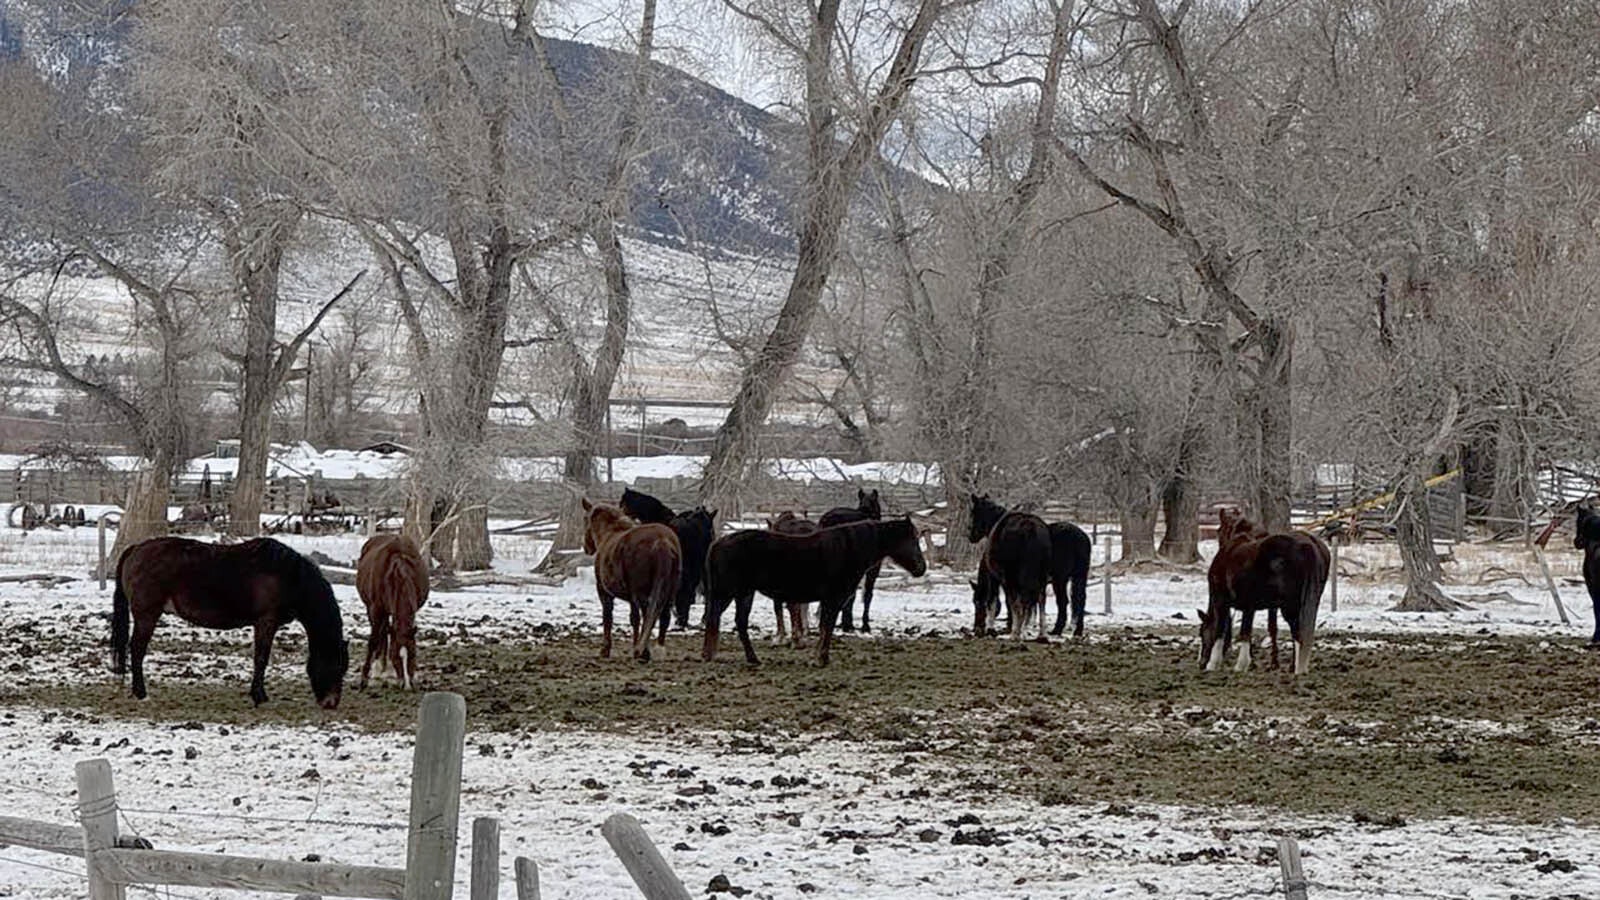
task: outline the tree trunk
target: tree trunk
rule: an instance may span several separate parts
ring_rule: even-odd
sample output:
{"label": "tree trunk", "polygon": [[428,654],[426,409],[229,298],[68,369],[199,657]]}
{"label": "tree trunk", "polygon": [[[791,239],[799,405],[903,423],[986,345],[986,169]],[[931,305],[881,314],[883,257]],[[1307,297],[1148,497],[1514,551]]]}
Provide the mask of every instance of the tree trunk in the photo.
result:
{"label": "tree trunk", "polygon": [[942,556],[946,565],[953,569],[960,571],[974,568],[977,564],[978,545],[968,541],[971,524],[971,505],[969,491],[946,472],[944,477],[948,527]]}
{"label": "tree trunk", "polygon": [[1200,487],[1180,473],[1167,480],[1162,491],[1162,511],[1167,526],[1158,551],[1160,558],[1173,562],[1187,564],[1198,561]]}
{"label": "tree trunk", "polygon": [[1283,320],[1264,320],[1261,324],[1261,359],[1254,393],[1258,405],[1259,427],[1259,465],[1257,473],[1257,512],[1268,531],[1286,531],[1290,526],[1292,491],[1292,366],[1293,332]]}
{"label": "tree trunk", "polygon": [[171,485],[175,465],[172,453],[163,452],[132,477],[115,541],[107,557],[107,564],[113,573],[120,556],[127,548],[147,539],[166,535],[168,531],[168,509]]}
{"label": "tree trunk", "polygon": [[1122,535],[1122,549],[1121,562],[1149,561],[1155,558],[1155,528],[1157,517],[1157,507],[1153,502],[1122,507],[1119,512]]}
{"label": "tree trunk", "polygon": [[1397,539],[1407,583],[1406,593],[1394,611],[1452,611],[1467,608],[1462,604],[1446,596],[1437,585],[1443,574],[1432,541],[1432,527],[1424,476],[1414,469],[1406,473],[1395,493]]}

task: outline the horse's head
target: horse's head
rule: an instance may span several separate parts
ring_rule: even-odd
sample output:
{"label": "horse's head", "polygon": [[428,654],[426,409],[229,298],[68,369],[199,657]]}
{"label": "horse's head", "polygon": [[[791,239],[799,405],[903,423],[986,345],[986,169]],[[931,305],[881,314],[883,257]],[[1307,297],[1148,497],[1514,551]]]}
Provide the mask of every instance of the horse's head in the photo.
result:
{"label": "horse's head", "polygon": [[884,526],[888,538],[886,555],[915,578],[924,575],[928,567],[923,552],[919,533],[909,516],[887,521]]}
{"label": "horse's head", "polygon": [[1583,550],[1591,548],[1600,548],[1600,513],[1591,507],[1584,505],[1580,505],[1575,508],[1576,516],[1576,521],[1574,545],[1576,549]]}
{"label": "horse's head", "polygon": [[313,652],[308,656],[307,665],[308,678],[317,701],[322,708],[330,710],[337,708],[341,699],[343,681],[349,665],[349,646],[347,640],[339,639],[325,652]]}
{"label": "horse's head", "polygon": [[596,553],[600,544],[614,534],[631,528],[636,524],[620,508],[606,504],[596,504],[584,497],[581,502],[586,514],[586,522],[583,546],[585,553],[592,556]]}
{"label": "horse's head", "polygon": [[1005,509],[992,501],[987,494],[981,496],[973,492],[971,496],[971,515],[968,539],[970,543],[976,543],[988,536],[994,526],[1005,513]]}
{"label": "horse's head", "polygon": [[1222,642],[1220,649],[1225,651],[1229,642],[1231,627],[1230,617],[1222,613],[1214,615],[1206,610],[1196,610],[1200,623],[1200,644],[1198,661],[1201,668],[1205,669],[1218,646],[1218,640]]}
{"label": "horse's head", "polygon": [[621,510],[638,522],[669,524],[674,515],[673,511],[655,497],[626,487],[619,502]]}
{"label": "horse's head", "polygon": [[715,533],[715,511],[702,506],[697,506],[693,510],[679,515],[684,518],[690,523],[703,540],[709,543]]}
{"label": "horse's head", "polygon": [[882,507],[878,488],[868,491],[858,488],[858,504],[857,509],[868,517],[874,519],[880,519],[882,515]]}
{"label": "horse's head", "polygon": [[1219,546],[1226,545],[1234,541],[1259,536],[1265,536],[1266,532],[1261,526],[1246,517],[1240,508],[1233,506],[1226,506],[1218,509],[1218,538]]}

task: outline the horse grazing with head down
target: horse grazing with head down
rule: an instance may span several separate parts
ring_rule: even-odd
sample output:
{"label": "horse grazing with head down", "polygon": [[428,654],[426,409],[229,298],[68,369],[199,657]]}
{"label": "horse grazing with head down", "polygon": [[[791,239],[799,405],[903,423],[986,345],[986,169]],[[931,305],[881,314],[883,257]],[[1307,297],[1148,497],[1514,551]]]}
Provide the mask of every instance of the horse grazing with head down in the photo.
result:
{"label": "horse grazing with head down", "polygon": [[[858,488],[858,501],[855,507],[838,507],[829,510],[820,517],[817,523],[818,528],[827,528],[842,524],[882,519],[882,508],[879,491],[875,489],[868,491]],[[870,608],[876,580],[879,576],[881,566],[874,565],[864,573],[860,587],[862,609],[861,631],[870,631]],[[846,632],[855,630],[853,615],[856,589],[852,588],[851,594],[842,610],[840,626]]]}
{"label": "horse grazing with head down", "polygon": [[373,661],[377,659],[381,670],[387,664],[407,691],[414,687],[417,652],[415,638],[417,613],[426,602],[430,589],[427,564],[414,541],[403,535],[384,534],[371,537],[364,543],[356,569],[356,588],[368,612],[370,627],[366,657],[357,687],[366,688]]}
{"label": "horse grazing with head down", "polygon": [[749,617],[756,591],[782,603],[820,604],[817,662],[826,666],[836,619],[864,573],[887,556],[915,577],[925,574],[926,566],[917,529],[909,518],[857,522],[821,529],[809,535],[791,535],[761,530],[740,531],[723,537],[713,544],[707,560],[707,615],[703,659],[715,657],[722,613],[730,601],[736,603],[736,625],[748,664],[759,663],[749,637]]}
{"label": "horse grazing with head down", "polygon": [[1574,542],[1575,549],[1584,550],[1583,575],[1593,606],[1596,624],[1591,644],[1600,646],[1600,513],[1589,507],[1580,505],[1576,509],[1576,532]]}
{"label": "horse grazing with head down", "polygon": [[650,659],[649,643],[656,621],[660,620],[660,642],[664,647],[671,604],[680,583],[682,550],[672,528],[656,523],[638,524],[617,507],[593,503],[583,497],[582,505],[586,513],[584,551],[594,557],[596,586],[602,609],[603,640],[600,658],[609,658],[612,645],[613,603],[618,597],[628,603],[634,655],[640,662]]}
{"label": "horse grazing with head down", "polygon": [[682,630],[687,628],[694,597],[703,580],[705,556],[715,536],[715,524],[716,510],[700,506],[682,513],[675,513],[656,497],[626,487],[619,504],[628,515],[641,523],[668,525],[678,537],[681,551],[681,567],[680,582],[673,608],[676,629]]}
{"label": "horse grazing with head down", "polygon": [[1305,532],[1271,534],[1236,509],[1226,508],[1219,512],[1218,550],[1208,570],[1209,608],[1200,612],[1200,664],[1209,670],[1218,668],[1232,640],[1232,609],[1241,611],[1240,649],[1235,668],[1240,672],[1249,668],[1253,613],[1259,610],[1280,610],[1295,642],[1295,673],[1308,672],[1321,594],[1329,574],[1331,556],[1323,541]]}
{"label": "horse grazing with head down", "polygon": [[988,634],[992,629],[997,611],[996,588],[1003,588],[1010,620],[1010,635],[1019,642],[1029,622],[1037,615],[1040,641],[1045,639],[1044,594],[1050,571],[1052,543],[1048,525],[1039,517],[1029,513],[1009,512],[986,496],[971,494],[972,512],[968,540],[973,543],[988,538],[980,563],[980,578],[975,584],[975,636]]}
{"label": "horse grazing with head down", "polygon": [[[1083,637],[1087,586],[1092,550],[1091,538],[1080,528],[1068,521],[1047,524],[1050,540],[1049,580],[1056,600],[1057,614],[1051,634],[1058,637],[1065,631],[1070,607],[1074,637]],[[975,634],[984,630],[986,611],[998,613],[998,583],[981,564],[977,577],[971,584],[974,590]],[[1006,510],[985,497],[974,497],[973,527],[969,533],[969,541],[974,543],[986,536]]]}
{"label": "horse grazing with head down", "polygon": [[148,539],[127,549],[117,563],[111,632],[115,673],[125,675],[131,648],[134,697],[147,697],[143,661],[161,614],[169,611],[197,626],[216,629],[254,627],[254,667],[249,696],[257,706],[266,701],[264,677],[274,637],[281,626],[298,620],[305,629],[308,647],[307,673],[315,698],[324,709],[337,708],[348,663],[348,646],[343,637],[341,616],[334,593],[317,565],[278,541],[262,538],[224,546],[174,536]]}

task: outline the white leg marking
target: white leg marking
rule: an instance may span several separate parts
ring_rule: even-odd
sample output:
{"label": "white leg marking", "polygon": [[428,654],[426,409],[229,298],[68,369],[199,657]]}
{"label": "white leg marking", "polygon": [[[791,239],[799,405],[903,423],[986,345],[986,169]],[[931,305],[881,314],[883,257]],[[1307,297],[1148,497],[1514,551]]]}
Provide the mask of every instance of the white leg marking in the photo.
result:
{"label": "white leg marking", "polygon": [[1214,671],[1220,668],[1222,663],[1224,654],[1223,644],[1219,639],[1213,643],[1211,653],[1206,668],[1207,671]]}
{"label": "white leg marking", "polygon": [[1299,641],[1295,641],[1295,671],[1297,675],[1304,674],[1308,671],[1310,654],[1308,649]]}
{"label": "white leg marking", "polygon": [[1242,641],[1240,647],[1234,671],[1241,672],[1247,671],[1250,665],[1251,659],[1251,649],[1250,642],[1246,641]]}
{"label": "white leg marking", "polygon": [[405,689],[411,690],[413,687],[411,662],[408,655],[407,649],[403,645],[399,650],[400,663],[402,668],[402,674]]}

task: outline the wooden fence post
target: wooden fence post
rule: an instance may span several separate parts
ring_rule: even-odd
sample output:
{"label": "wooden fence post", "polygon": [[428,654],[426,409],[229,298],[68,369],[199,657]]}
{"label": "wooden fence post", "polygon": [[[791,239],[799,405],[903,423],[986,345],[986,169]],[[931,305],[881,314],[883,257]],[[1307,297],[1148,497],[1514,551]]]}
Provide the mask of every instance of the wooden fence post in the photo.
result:
{"label": "wooden fence post", "polygon": [[525,857],[516,857],[514,864],[515,880],[518,900],[540,900],[540,894],[537,865],[533,860]]}
{"label": "wooden fence post", "polygon": [[625,813],[615,813],[602,824],[602,835],[616,853],[647,900],[690,900],[690,895],[635,818]]}
{"label": "wooden fence post", "polygon": [[460,695],[444,692],[429,692],[422,698],[414,757],[404,892],[404,900],[448,900],[452,897],[459,813],[459,799],[465,728],[465,701]]}
{"label": "wooden fence post", "polygon": [[1277,843],[1278,855],[1283,881],[1283,887],[1286,900],[1308,900],[1307,891],[1307,883],[1304,877],[1300,852],[1296,841],[1289,837],[1279,838]]}
{"label": "wooden fence post", "polygon": [[79,761],[76,765],[79,816],[82,823],[85,858],[89,882],[89,897],[93,900],[125,900],[125,887],[103,876],[96,865],[95,855],[97,851],[113,849],[117,846],[118,829],[117,822],[118,810],[111,767],[108,760],[103,757]]}
{"label": "wooden fence post", "polygon": [[472,831],[470,900],[497,900],[499,892],[499,862],[500,856],[498,820],[490,817],[474,818]]}
{"label": "wooden fence post", "polygon": [[113,513],[105,512],[100,515],[97,520],[98,560],[98,589],[103,592],[106,588],[107,574],[107,532],[108,528],[107,519]]}
{"label": "wooden fence post", "polygon": [[1104,539],[1104,547],[1105,555],[1103,573],[1104,614],[1108,616],[1112,615],[1112,541],[1109,535]]}

